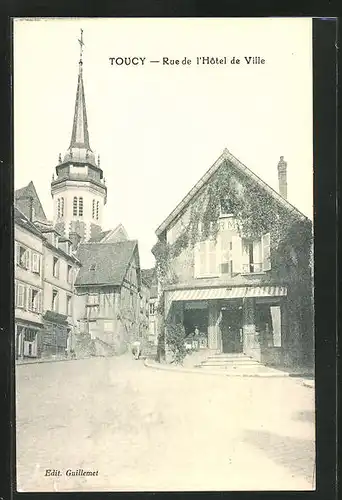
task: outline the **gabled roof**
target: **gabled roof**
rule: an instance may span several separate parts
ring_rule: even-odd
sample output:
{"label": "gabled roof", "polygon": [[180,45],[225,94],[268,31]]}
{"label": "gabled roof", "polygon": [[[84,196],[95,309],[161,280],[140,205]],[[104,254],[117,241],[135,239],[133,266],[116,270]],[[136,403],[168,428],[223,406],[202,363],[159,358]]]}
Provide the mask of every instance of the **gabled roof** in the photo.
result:
{"label": "gabled roof", "polygon": [[39,237],[40,237],[43,241],[44,237],[42,233],[17,207],[14,207],[14,223],[17,224],[31,232],[33,234]]}
{"label": "gabled roof", "polygon": [[95,285],[102,285],[121,286],[134,253],[138,248],[138,244],[135,239],[130,241],[122,241],[114,243],[84,243],[80,245],[77,254],[77,258],[81,261],[82,265],[77,277],[75,284],[76,286]]}
{"label": "gabled roof", "polygon": [[153,281],[155,276],[155,268],[151,268],[149,269],[142,269],[141,272],[142,281],[149,287],[151,287]]}
{"label": "gabled roof", "polygon": [[112,243],[120,241],[124,241],[128,240],[128,235],[123,225],[122,224],[118,224],[114,229],[103,231],[96,236],[90,239],[89,238],[89,243],[105,243],[110,242]]}
{"label": "gabled roof", "polygon": [[212,177],[218,170],[227,161],[239,172],[253,182],[257,184],[266,192],[274,198],[279,204],[301,220],[309,220],[308,218],[259,177],[243,164],[226,149],[224,149],[223,153],[195,185],[158,228],[157,227],[156,234],[157,236],[161,235],[170,224],[180,215],[190,202],[200,191],[203,187]]}
{"label": "gabled roof", "polygon": [[14,191],[14,202],[18,207],[22,213],[29,217],[30,203],[30,198],[32,198],[34,208],[36,217],[44,221],[48,220],[47,219],[43,207],[41,203],[35,187],[32,181],[27,185]]}

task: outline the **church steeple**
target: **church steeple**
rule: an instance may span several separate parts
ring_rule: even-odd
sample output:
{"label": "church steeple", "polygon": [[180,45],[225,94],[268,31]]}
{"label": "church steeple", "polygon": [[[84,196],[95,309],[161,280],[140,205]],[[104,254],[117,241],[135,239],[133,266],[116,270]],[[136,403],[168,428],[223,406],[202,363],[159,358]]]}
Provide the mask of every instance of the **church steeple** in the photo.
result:
{"label": "church steeple", "polygon": [[79,235],[82,241],[87,241],[101,231],[103,212],[107,197],[107,191],[99,161],[96,163],[95,155],[90,146],[85,97],[83,77],[83,33],[81,29],[80,46],[80,54],[77,87],[71,138],[69,146],[63,159],[60,155],[56,171],[57,177],[52,179],[51,190],[54,206],[54,216],[53,221],[57,230],[66,237],[75,233]]}
{"label": "church steeple", "polygon": [[87,163],[96,166],[95,156],[90,146],[85,97],[83,78],[83,49],[84,45],[83,38],[83,30],[81,30],[81,36],[79,40],[80,46],[80,52],[79,69],[77,86],[72,133],[69,147],[64,158],[64,162],[69,161],[73,161],[79,163]]}

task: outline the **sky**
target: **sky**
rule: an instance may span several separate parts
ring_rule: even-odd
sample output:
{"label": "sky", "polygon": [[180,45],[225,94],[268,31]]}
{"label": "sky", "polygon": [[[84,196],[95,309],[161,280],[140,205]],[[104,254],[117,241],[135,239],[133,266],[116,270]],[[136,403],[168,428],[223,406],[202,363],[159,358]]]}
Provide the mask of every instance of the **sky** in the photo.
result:
{"label": "sky", "polygon": [[[311,219],[313,209],[312,42],[311,18],[291,18],[217,19],[199,18],[35,19],[28,20],[18,19],[14,22],[13,90],[14,94],[14,176],[16,189],[33,181],[48,218],[52,219],[51,179],[60,154],[64,155],[69,145],[72,127],[78,70],[80,28],[84,40],[83,71],[91,150],[100,155],[108,192],[103,229],[114,228],[119,222],[125,226],[130,239],[138,239],[141,265],[144,269],[155,265],[151,249],[156,241],[155,230],[222,153],[225,148],[272,187],[278,191],[277,164],[281,155],[288,163],[288,200]],[[146,58],[143,65],[111,65],[109,58]],[[227,64],[196,64],[197,57],[226,58]],[[178,58],[180,65],[170,65],[148,61]],[[265,64],[247,64],[246,59],[253,56],[265,59]],[[191,60],[191,65],[180,64],[185,57]],[[240,64],[230,62],[233,57],[240,59]]]}

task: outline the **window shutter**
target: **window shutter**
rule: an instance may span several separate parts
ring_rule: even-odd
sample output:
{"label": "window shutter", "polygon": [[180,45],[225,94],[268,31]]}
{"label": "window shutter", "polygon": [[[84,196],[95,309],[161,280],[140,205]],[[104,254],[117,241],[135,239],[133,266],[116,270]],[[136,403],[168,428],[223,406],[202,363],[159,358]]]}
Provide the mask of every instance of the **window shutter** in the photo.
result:
{"label": "window shutter", "polygon": [[270,244],[270,233],[266,233],[268,234],[263,235],[261,240],[262,244],[262,270],[265,271],[269,271],[271,268]]}
{"label": "window shutter", "polygon": [[34,308],[32,302],[32,288],[28,288],[28,309],[31,310]]}
{"label": "window shutter", "polygon": [[37,297],[37,312],[41,313],[42,311],[42,291],[39,291]]}
{"label": "window shutter", "polygon": [[208,269],[207,274],[212,275],[216,275],[218,274],[218,270],[216,265],[217,261],[217,257],[216,255],[217,249],[215,241],[211,240],[210,239],[207,243],[208,257]]}
{"label": "window shutter", "polygon": [[242,272],[242,241],[239,235],[233,235],[232,238],[232,253],[233,269],[233,273],[237,274]]}
{"label": "window shutter", "polygon": [[200,276],[200,243],[196,243],[194,247],[194,276],[195,278]]}
{"label": "window shutter", "polygon": [[28,250],[26,250],[24,259],[26,269],[30,270],[30,251]]}
{"label": "window shutter", "polygon": [[16,259],[16,264],[19,265],[20,265],[20,245],[17,243],[15,243]]}
{"label": "window shutter", "polygon": [[38,255],[36,253],[32,252],[32,257],[31,261],[32,269],[33,272],[37,272],[37,259]]}
{"label": "window shutter", "polygon": [[205,276],[207,273],[207,254],[206,241],[204,241],[199,243],[199,276]]}

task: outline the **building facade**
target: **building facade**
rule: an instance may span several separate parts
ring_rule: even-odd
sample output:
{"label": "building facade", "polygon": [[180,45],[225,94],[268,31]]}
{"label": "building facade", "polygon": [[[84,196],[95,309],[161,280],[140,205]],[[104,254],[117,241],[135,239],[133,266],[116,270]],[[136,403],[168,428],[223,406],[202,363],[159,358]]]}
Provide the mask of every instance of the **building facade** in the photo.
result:
{"label": "building facade", "polygon": [[74,299],[74,282],[81,264],[72,253],[70,241],[60,236],[56,230],[52,227],[29,220],[16,206],[14,210],[15,230],[15,346],[16,359],[25,358],[34,358],[64,355],[66,350],[71,349],[75,330]]}
{"label": "building facade", "polygon": [[43,268],[44,264],[43,235],[25,215],[15,207],[14,210],[15,260],[15,358],[18,359],[26,357],[39,357],[41,354],[41,340],[44,327],[43,316]]}
{"label": "building facade", "polygon": [[127,240],[114,243],[89,243],[80,245],[77,254],[82,263],[82,267],[76,279],[75,285],[77,294],[76,301],[76,314],[79,324],[79,330],[84,339],[88,336],[92,340],[93,344],[105,352],[113,354],[120,354],[126,351],[129,344],[132,340],[139,337],[141,320],[140,315],[141,277],[138,246],[136,241]]}
{"label": "building facade", "polygon": [[73,255],[71,241],[61,236],[53,227],[42,229],[45,239],[43,250],[44,254],[43,282],[44,284],[44,299],[43,304],[44,334],[42,340],[42,351],[46,356],[55,355],[60,355],[74,348],[76,328],[76,320],[74,310],[74,285],[76,277],[81,265],[78,259]]}
{"label": "building facade", "polygon": [[311,222],[286,200],[286,163],[282,157],[278,166],[281,195],[272,189],[226,150],[221,156],[157,230],[158,242],[153,250],[156,258],[159,284],[161,291],[158,301],[163,303],[163,319],[167,329],[168,324],[183,324],[186,336],[192,336],[196,332],[203,340],[203,346],[224,353],[243,353],[265,363],[278,366],[313,365],[313,321],[310,259],[312,231]]}

